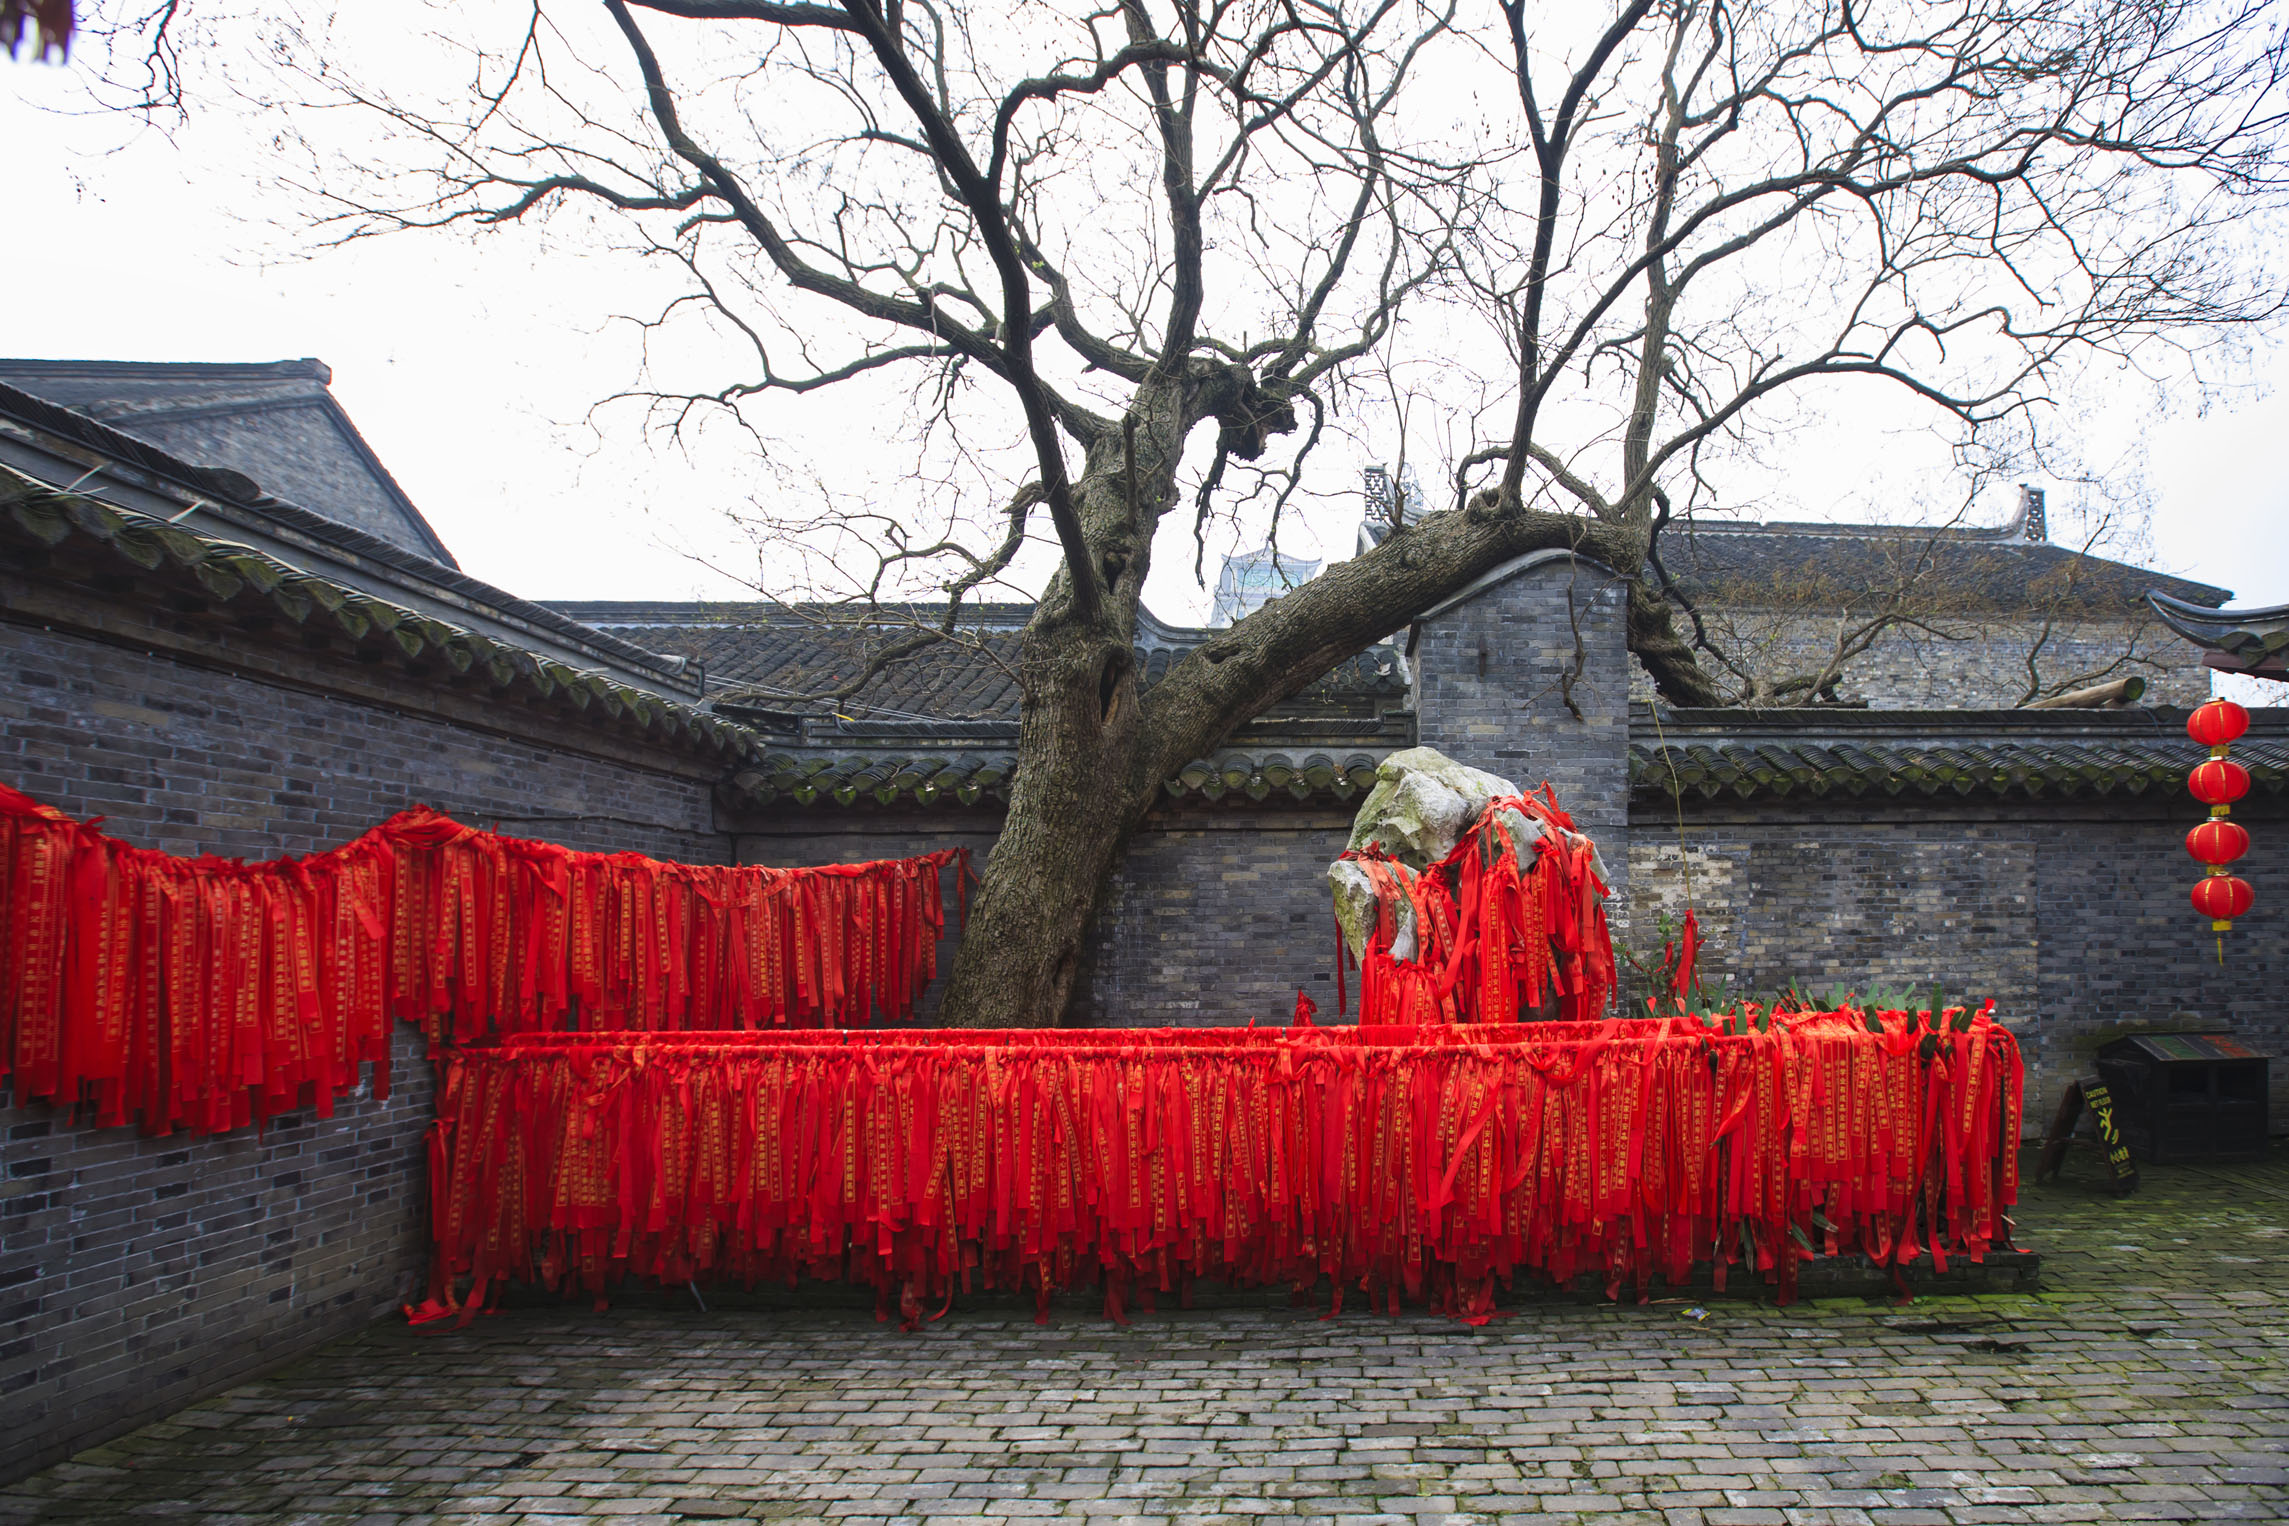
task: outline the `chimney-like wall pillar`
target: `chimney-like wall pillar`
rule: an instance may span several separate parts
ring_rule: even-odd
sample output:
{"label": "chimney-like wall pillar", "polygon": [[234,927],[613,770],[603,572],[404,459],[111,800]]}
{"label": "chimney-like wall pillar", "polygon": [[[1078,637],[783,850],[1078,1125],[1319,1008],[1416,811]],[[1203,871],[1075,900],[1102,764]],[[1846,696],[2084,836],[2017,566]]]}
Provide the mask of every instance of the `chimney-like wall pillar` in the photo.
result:
{"label": "chimney-like wall pillar", "polygon": [[2024,538],[2031,542],[2047,542],[2046,494],[2044,489],[2022,484],[2020,488],[2020,519]]}
{"label": "chimney-like wall pillar", "polygon": [[1623,937],[1628,821],[1628,658],[1623,584],[1610,569],[1564,552],[1539,552],[1512,562],[1421,619],[1411,666],[1419,742],[1463,763],[1506,777],[1529,789],[1547,780],[1555,786],[1558,801],[1596,842],[1614,882],[1608,912],[1617,942]]}

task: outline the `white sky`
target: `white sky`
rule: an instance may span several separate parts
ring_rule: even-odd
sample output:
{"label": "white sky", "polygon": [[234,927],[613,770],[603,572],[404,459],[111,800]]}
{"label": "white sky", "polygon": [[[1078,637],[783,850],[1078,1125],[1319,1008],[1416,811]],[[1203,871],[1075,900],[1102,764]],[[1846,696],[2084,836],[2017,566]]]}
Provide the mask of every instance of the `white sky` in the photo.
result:
{"label": "white sky", "polygon": [[[247,361],[314,355],[333,367],[335,394],[468,571],[529,598],[752,597],[693,553],[744,572],[754,559],[726,520],[753,485],[719,466],[707,471],[649,447],[625,416],[598,434],[582,423],[591,403],[635,379],[634,337],[604,315],[630,309],[624,265],[511,238],[400,236],[303,260],[265,261],[259,251],[283,247],[296,209],[260,188],[260,137],[210,113],[171,137],[38,109],[70,98],[64,70],[0,62],[0,203],[10,235],[0,241],[7,305],[0,354],[44,358]],[[2241,604],[2289,602],[2289,387],[2289,337],[2260,346],[2238,392],[2204,416],[2176,418],[2152,429],[2148,478],[2155,491],[2154,566],[2231,589]],[[1780,517],[1856,518],[1885,507],[1870,486],[1871,441],[1830,433],[1801,452]],[[1210,600],[1164,543],[1147,604],[1166,619],[1203,621]],[[1299,556],[1346,555],[1356,511],[1328,512],[1282,544]],[[869,448],[865,419],[850,419],[843,451]],[[1974,516],[1995,523],[2010,509],[2005,489]]]}

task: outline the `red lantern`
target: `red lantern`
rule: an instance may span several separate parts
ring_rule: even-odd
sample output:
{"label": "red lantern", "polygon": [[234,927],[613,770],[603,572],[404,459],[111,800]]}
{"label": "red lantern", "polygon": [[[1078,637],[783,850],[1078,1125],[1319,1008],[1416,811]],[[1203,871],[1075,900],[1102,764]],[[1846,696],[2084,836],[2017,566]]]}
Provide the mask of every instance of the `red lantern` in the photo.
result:
{"label": "red lantern", "polygon": [[2221,866],[2238,860],[2248,851],[2251,841],[2248,832],[2238,824],[2222,819],[2213,819],[2199,824],[2188,833],[2186,840],[2187,850],[2194,859],[2208,865]]}
{"label": "red lantern", "polygon": [[2189,775],[2188,788],[2197,799],[2215,808],[2224,806],[2243,797],[2250,787],[2250,775],[2241,765],[2226,759],[2214,758],[2197,766]]}
{"label": "red lantern", "polygon": [[2227,757],[2231,743],[2248,730],[2248,712],[2230,700],[2214,699],[2196,708],[2186,720],[2190,739],[2210,748],[2210,758],[2196,766],[2187,778],[2190,792],[2210,808],[2210,820],[2194,827],[2185,838],[2188,854],[2209,866],[2209,874],[2191,890],[2193,908],[2212,920],[2219,963],[2223,964],[2223,933],[2254,904],[2254,892],[2247,882],[2228,873],[2224,866],[2241,858],[2250,849],[2250,836],[2242,827],[2227,820],[2233,802],[2246,796],[2252,782],[2247,769]]}
{"label": "red lantern", "polygon": [[2220,932],[2228,929],[2232,920],[2245,915],[2253,906],[2254,892],[2248,883],[2236,876],[2219,872],[2200,880],[2193,888],[2191,898],[2194,909],[2213,920],[2213,927]]}
{"label": "red lantern", "polygon": [[2212,748],[2225,746],[2245,733],[2248,726],[2248,714],[2242,707],[2230,700],[2214,699],[2193,710],[2187,722],[2187,734],[2196,742]]}

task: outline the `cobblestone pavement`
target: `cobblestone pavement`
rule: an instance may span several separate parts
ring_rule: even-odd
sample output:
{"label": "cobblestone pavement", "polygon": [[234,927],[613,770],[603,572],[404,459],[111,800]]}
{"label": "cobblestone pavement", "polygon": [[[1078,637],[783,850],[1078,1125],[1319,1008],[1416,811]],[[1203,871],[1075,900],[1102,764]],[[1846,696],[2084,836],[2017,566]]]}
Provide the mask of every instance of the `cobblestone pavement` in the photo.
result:
{"label": "cobblestone pavement", "polygon": [[1536,1515],[1593,1523],[2289,1520],[2289,1157],[2253,1168],[2154,1170],[2138,1197],[2112,1201],[2082,1159],[2061,1185],[2029,1188],[2020,1237],[2047,1256],[2043,1291],[1925,1299],[1908,1309],[1853,1296],[1780,1308],[1719,1300],[1696,1322],[1681,1301],[1617,1307],[1539,1300],[1478,1331],[1421,1314],[1319,1321],[1310,1310],[1250,1308],[1141,1316],[1125,1330],[1074,1312],[1045,1328],[1001,1310],[961,1312],[913,1337],[846,1310],[746,1313],[514,1311],[463,1332],[384,1325],[0,1492],[0,1522],[119,1520],[372,1522],[977,1521],[1056,1517],[1181,1523],[1280,1517],[1358,1522],[1513,1521]]}

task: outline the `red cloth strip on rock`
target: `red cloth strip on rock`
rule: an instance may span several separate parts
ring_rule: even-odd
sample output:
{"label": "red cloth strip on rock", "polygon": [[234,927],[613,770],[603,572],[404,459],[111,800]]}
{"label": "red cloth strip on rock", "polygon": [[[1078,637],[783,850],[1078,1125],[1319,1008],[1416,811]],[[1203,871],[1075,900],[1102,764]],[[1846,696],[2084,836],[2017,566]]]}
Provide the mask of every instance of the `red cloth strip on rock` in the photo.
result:
{"label": "red cloth strip on rock", "polygon": [[[1448,854],[1418,874],[1374,844],[1339,855],[1362,866],[1375,893],[1376,912],[1358,959],[1361,1022],[1372,1024],[1510,1024],[1545,1013],[1561,1020],[1591,1020],[1602,1014],[1617,985],[1616,965],[1603,908],[1608,889],[1600,875],[1594,848],[1544,784],[1541,792],[1495,798]],[[1343,1004],[1342,968],[1350,959],[1339,923],[1337,949],[1339,1014]],[[1412,957],[1399,957],[1402,924],[1413,930]]]}

